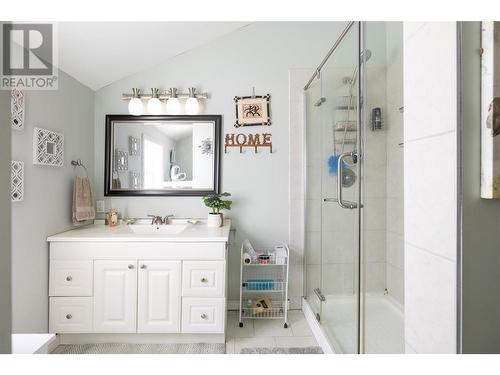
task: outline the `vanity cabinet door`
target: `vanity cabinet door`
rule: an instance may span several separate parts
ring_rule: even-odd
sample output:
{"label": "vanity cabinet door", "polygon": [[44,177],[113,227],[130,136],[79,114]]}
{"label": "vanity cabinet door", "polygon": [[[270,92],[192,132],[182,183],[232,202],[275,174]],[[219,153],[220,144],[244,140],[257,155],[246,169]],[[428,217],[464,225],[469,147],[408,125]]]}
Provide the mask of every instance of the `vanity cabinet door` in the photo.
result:
{"label": "vanity cabinet door", "polygon": [[136,332],[137,289],[137,260],[95,260],[94,265],[94,332],[101,333],[118,333],[116,332],[129,333]]}
{"label": "vanity cabinet door", "polygon": [[180,332],[181,296],[181,261],[139,261],[138,280],[138,327],[137,331],[140,333],[165,333]]}

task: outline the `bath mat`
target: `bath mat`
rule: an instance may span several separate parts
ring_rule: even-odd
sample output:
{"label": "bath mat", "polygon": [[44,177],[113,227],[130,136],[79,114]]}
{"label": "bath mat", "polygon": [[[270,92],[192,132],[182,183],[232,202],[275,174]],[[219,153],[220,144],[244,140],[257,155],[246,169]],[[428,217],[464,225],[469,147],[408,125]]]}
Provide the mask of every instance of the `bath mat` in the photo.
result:
{"label": "bath mat", "polygon": [[309,347],[298,347],[280,348],[282,347],[274,348],[259,347],[255,348],[242,348],[239,354],[324,354],[321,348],[317,346],[311,346]]}
{"label": "bath mat", "polygon": [[132,344],[105,343],[101,344],[60,345],[54,350],[53,354],[225,354],[226,351],[225,344],[198,343],[196,344]]}

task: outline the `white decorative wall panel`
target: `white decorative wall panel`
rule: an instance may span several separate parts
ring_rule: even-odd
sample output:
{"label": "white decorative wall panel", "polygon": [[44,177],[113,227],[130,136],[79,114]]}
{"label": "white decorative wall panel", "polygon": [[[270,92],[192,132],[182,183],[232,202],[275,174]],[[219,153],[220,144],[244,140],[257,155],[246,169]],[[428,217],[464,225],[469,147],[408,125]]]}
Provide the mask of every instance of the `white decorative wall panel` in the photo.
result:
{"label": "white decorative wall panel", "polygon": [[39,165],[59,166],[63,166],[64,144],[64,138],[63,134],[40,128],[34,128],[33,141],[33,163]]}
{"label": "white decorative wall panel", "polygon": [[11,92],[11,128],[17,130],[24,130],[25,105],[25,100],[23,92],[17,89],[13,89]]}
{"label": "white decorative wall panel", "polygon": [[24,162],[20,161],[11,161],[11,201],[13,202],[22,201],[24,198]]}

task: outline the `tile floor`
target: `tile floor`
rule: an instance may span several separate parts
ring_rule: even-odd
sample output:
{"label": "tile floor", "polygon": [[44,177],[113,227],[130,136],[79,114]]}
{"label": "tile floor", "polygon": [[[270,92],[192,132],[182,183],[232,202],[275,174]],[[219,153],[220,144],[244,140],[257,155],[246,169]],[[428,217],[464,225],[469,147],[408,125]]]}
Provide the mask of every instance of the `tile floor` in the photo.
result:
{"label": "tile floor", "polygon": [[238,311],[229,311],[227,318],[227,331],[226,354],[239,354],[241,349],[247,347],[295,347],[316,346],[318,345],[305,319],[303,312],[299,310],[294,310],[289,312],[289,327],[285,329],[282,320],[244,320],[244,327],[240,328],[238,320]]}

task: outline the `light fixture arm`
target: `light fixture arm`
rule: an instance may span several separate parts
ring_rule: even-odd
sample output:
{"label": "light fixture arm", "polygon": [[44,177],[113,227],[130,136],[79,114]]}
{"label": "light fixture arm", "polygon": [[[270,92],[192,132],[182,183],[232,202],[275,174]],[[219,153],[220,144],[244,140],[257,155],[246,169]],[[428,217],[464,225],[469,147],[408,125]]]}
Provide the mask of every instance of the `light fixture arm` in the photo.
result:
{"label": "light fixture arm", "polygon": [[129,100],[133,98],[138,98],[146,100],[152,98],[155,94],[153,90],[156,90],[157,95],[158,99],[163,100],[167,100],[170,98],[175,97],[179,99],[187,99],[191,97],[194,97],[198,99],[208,99],[209,95],[206,93],[197,93],[195,87],[188,88],[188,93],[179,93],[176,88],[171,88],[168,90],[161,91],[155,88],[152,88],[151,94],[142,94],[139,88],[132,88],[132,94],[128,93],[122,93],[122,100]]}

